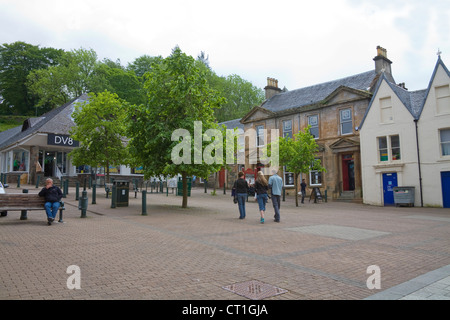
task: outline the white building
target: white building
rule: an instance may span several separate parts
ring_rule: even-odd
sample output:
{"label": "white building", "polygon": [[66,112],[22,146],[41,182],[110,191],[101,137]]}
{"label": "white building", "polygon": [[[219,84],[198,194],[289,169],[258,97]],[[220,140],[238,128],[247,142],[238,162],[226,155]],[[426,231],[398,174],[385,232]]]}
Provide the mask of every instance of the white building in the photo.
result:
{"label": "white building", "polygon": [[362,176],[363,184],[363,202],[367,204],[380,205],[395,205],[394,187],[414,187],[414,206],[439,206],[450,207],[450,93],[449,89],[450,79],[449,71],[439,57],[429,85],[428,89],[410,92],[401,85],[397,85],[391,82],[383,75],[379,79],[376,90],[360,126]]}

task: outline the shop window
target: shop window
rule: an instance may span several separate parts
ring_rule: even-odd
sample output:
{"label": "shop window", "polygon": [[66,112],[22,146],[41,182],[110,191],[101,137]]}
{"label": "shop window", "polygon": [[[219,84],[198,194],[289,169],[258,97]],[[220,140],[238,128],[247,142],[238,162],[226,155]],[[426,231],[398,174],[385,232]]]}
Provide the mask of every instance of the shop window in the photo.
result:
{"label": "shop window", "polygon": [[444,130],[440,130],[440,137],[441,151],[441,155],[444,156],[450,156],[450,129],[442,129]]}
{"label": "shop window", "polygon": [[321,171],[313,170],[309,172],[310,182],[310,186],[318,186],[322,185],[322,173]]}
{"label": "shop window", "polygon": [[294,186],[294,173],[290,172],[286,172],[286,168],[284,165],[284,184],[286,187],[290,187]]}
{"label": "shop window", "polygon": [[13,171],[28,171],[27,167],[29,155],[29,152],[24,150],[17,150],[13,151]]}

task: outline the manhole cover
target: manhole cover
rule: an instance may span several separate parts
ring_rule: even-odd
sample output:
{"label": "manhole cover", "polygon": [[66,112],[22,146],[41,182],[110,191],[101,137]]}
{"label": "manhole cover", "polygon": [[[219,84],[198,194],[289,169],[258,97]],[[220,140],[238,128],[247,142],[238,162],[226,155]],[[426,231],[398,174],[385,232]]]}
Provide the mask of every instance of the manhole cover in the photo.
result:
{"label": "manhole cover", "polygon": [[261,300],[270,297],[286,293],[289,291],[255,280],[248,281],[234,284],[223,287],[223,289],[230,291],[244,297],[248,298],[252,300]]}

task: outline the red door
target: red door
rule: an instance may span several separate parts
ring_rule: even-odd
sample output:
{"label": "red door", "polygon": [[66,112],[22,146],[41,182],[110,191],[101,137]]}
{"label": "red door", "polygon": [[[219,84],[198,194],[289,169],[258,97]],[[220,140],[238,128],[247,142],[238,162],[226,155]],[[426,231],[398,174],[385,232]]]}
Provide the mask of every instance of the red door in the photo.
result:
{"label": "red door", "polygon": [[219,188],[223,188],[225,181],[225,170],[223,167],[219,172]]}

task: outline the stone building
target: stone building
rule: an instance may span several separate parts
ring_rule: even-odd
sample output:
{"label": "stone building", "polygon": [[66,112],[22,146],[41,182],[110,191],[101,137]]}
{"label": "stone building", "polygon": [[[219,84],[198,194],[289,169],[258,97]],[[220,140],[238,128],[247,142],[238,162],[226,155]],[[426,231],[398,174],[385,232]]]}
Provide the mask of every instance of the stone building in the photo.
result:
{"label": "stone building", "polygon": [[[392,82],[394,82],[391,70],[391,62],[387,57],[385,48],[377,47],[377,54],[374,59],[375,69],[343,78],[290,91],[281,90],[276,79],[269,78],[265,88],[266,100],[259,106],[254,107],[250,112],[241,119],[245,131],[252,129],[256,131],[258,148],[264,146],[270,139],[270,129],[278,129],[280,136],[291,136],[311,124],[310,132],[314,135],[320,150],[317,155],[327,172],[310,172],[297,179],[305,178],[309,187],[317,187],[321,190],[322,194],[327,193],[328,199],[339,199],[362,200],[362,182],[360,156],[360,140],[357,126],[362,120],[373,94],[374,88],[382,72]],[[294,175],[283,168],[279,174],[283,177],[286,188],[294,188]],[[246,159],[245,168],[257,171],[265,166],[260,163],[253,164],[249,162],[250,148],[246,144]]]}

